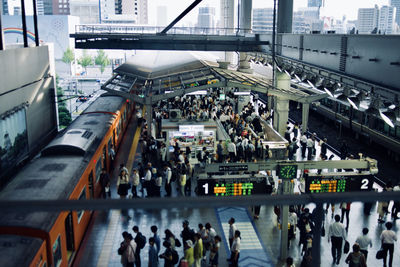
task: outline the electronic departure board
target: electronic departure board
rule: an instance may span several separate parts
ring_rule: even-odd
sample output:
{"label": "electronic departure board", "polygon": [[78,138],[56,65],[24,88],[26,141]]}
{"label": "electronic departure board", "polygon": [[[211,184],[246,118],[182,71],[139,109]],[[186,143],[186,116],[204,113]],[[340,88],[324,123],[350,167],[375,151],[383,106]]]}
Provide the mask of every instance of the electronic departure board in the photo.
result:
{"label": "electronic departure board", "polygon": [[364,175],[342,176],[332,176],[314,175],[310,175],[305,179],[306,183],[306,193],[324,193],[343,192],[360,191],[364,190],[368,191],[372,189],[373,181],[373,176],[369,175]]}
{"label": "electronic departure board", "polygon": [[265,177],[264,179],[239,179],[238,180],[232,179],[199,179],[197,182],[197,194],[205,196],[237,196],[259,194],[269,194],[272,190],[272,186],[268,184]]}

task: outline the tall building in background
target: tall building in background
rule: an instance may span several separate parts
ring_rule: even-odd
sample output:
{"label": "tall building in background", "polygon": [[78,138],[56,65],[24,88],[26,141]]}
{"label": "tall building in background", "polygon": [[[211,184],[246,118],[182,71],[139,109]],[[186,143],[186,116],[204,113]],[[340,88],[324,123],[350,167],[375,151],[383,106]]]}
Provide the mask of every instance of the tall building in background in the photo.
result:
{"label": "tall building in background", "polygon": [[363,34],[367,33],[371,33],[376,27],[377,30],[378,26],[379,16],[379,9],[377,5],[376,4],[374,8],[362,8],[358,9],[357,26],[358,33]]}
{"label": "tall building in background", "polygon": [[220,0],[220,18],[219,27],[221,28],[225,28],[232,29],[235,27],[234,24],[234,10],[235,12],[234,0]]}
{"label": "tall building in background", "polygon": [[137,10],[135,7],[135,12],[137,12],[138,19],[138,23],[143,25],[147,25],[148,23],[148,0],[134,0],[138,5]]}
{"label": "tall building in background", "polygon": [[37,15],[42,15],[46,14],[44,12],[44,1],[42,0],[38,0],[36,1]]}
{"label": "tall building in background", "polygon": [[[129,21],[140,24],[148,24],[148,0],[115,0],[115,16],[109,15],[109,22],[117,20],[124,21]],[[117,16],[119,15],[125,15],[123,16]]]}
{"label": "tall building in background", "polygon": [[157,19],[156,26],[166,26],[168,22],[167,19],[167,6],[157,6]]}
{"label": "tall building in background", "polygon": [[395,19],[396,11],[396,7],[388,6],[382,6],[379,13],[378,33],[385,34],[392,34],[396,32],[396,26]]}
{"label": "tall building in background", "polygon": [[8,4],[8,0],[1,0],[2,2],[2,14],[5,15],[9,15]]}
{"label": "tall building in background", "polygon": [[199,7],[199,10],[197,27],[202,28],[215,28],[215,9],[214,7],[210,7],[206,6],[208,7]]}
{"label": "tall building in background", "polygon": [[308,7],[323,7],[324,5],[324,0],[308,0],[307,8]]}
{"label": "tall building in background", "polygon": [[253,32],[257,33],[258,32],[272,32],[273,28],[273,9],[271,8],[255,8],[254,10],[253,8],[252,24],[252,28]]}
{"label": "tall building in background", "polygon": [[70,15],[79,17],[80,19],[80,23],[85,24],[95,24],[99,23],[99,4],[98,0],[71,0],[70,3]]}
{"label": "tall building in background", "polygon": [[[51,14],[56,15],[69,15],[70,13],[70,3],[69,5],[70,0],[53,0],[52,3],[53,13]],[[48,0],[44,0],[46,1]]]}
{"label": "tall building in background", "polygon": [[389,5],[396,8],[395,19],[395,21],[399,27],[400,25],[400,0],[390,0],[389,3]]}
{"label": "tall building in background", "polygon": [[103,19],[107,19],[111,16],[115,15],[116,4],[115,0],[100,0],[100,12],[99,12],[101,17],[100,19],[100,23]]}

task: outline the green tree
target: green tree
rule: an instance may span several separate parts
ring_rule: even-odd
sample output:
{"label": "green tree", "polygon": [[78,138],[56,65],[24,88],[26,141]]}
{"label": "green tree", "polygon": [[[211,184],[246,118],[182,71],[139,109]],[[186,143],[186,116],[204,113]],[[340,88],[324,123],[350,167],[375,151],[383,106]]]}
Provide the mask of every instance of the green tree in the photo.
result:
{"label": "green tree", "polygon": [[70,48],[68,47],[66,51],[65,51],[63,55],[62,60],[64,63],[69,64],[70,68],[70,75],[72,75],[71,63],[73,62],[75,57],[74,55],[74,51]]}
{"label": "green tree", "polygon": [[85,67],[85,71],[87,74],[87,66],[92,65],[93,65],[93,58],[89,55],[87,54],[85,50],[84,51],[82,57],[78,59],[78,64],[80,64],[84,69]]}
{"label": "green tree", "polygon": [[100,66],[100,70],[102,74],[103,73],[105,69],[105,67],[109,65],[110,64],[110,60],[109,60],[107,55],[105,54],[104,50],[98,50],[97,56],[95,58],[95,64]]}

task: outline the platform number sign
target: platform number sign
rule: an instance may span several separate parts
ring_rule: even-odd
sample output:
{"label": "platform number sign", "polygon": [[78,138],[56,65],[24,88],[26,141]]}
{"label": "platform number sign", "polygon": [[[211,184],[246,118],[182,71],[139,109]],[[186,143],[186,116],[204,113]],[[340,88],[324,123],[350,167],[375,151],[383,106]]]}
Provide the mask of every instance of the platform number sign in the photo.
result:
{"label": "platform number sign", "polygon": [[202,179],[197,181],[197,195],[222,197],[225,196],[237,196],[259,194],[267,194],[267,189],[265,180],[255,181],[250,180],[236,181],[222,180],[206,179]]}
{"label": "platform number sign", "polygon": [[361,176],[362,175],[344,176],[330,177],[326,177],[322,175],[312,176],[306,177],[306,193],[320,193],[331,192],[329,193],[338,192],[366,191],[372,190],[373,182],[374,184],[373,176],[369,175]]}

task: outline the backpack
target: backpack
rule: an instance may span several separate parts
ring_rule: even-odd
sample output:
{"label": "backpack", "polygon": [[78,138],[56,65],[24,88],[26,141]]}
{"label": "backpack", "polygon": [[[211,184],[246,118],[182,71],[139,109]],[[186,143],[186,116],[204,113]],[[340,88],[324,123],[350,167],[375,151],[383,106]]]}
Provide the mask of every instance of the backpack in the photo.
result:
{"label": "backpack", "polygon": [[146,241],[146,237],[144,235],[140,234],[139,236],[138,234],[137,246],[141,249],[143,249],[145,247]]}
{"label": "backpack", "polygon": [[172,252],[172,264],[174,265],[178,263],[179,261],[179,256],[176,250],[172,249],[171,248]]}

